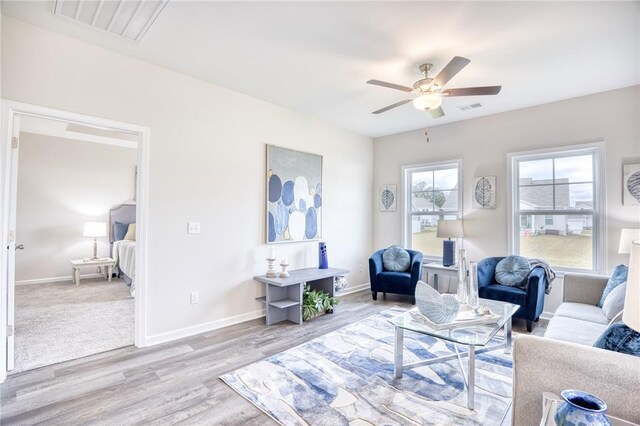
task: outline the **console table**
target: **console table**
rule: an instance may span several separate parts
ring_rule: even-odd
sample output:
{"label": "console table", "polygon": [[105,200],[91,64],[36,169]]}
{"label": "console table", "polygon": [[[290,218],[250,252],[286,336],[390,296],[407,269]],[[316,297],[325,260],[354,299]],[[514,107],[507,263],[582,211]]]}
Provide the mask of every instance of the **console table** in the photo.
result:
{"label": "console table", "polygon": [[[428,274],[433,274],[433,287],[441,293],[438,279],[440,275],[458,278],[458,269],[456,265],[454,265],[447,267],[443,266],[442,263],[434,262],[432,263],[427,263],[423,266],[423,270],[426,275],[425,281],[429,282],[428,281]],[[449,287],[448,285],[448,290],[450,290]]]}
{"label": "console table", "polygon": [[278,322],[288,320],[298,324],[302,323],[302,312],[303,288],[305,283],[309,284],[311,289],[325,291],[334,297],[334,277],[348,274],[350,270],[335,268],[322,269],[316,268],[305,268],[301,269],[288,271],[290,276],[286,278],[268,277],[266,275],[254,276],[253,279],[265,285],[266,295],[255,299],[266,304],[266,324],[271,325]]}

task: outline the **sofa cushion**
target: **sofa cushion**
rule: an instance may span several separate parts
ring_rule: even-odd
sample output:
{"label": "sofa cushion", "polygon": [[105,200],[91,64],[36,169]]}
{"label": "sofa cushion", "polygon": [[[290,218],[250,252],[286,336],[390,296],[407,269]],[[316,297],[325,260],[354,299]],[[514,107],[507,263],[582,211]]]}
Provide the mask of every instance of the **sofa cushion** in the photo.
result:
{"label": "sofa cushion", "polygon": [[640,357],[640,333],[630,328],[621,322],[617,322],[610,325],[597,340],[594,345],[595,347],[636,356]]}
{"label": "sofa cushion", "polygon": [[602,310],[607,319],[611,320],[619,313],[624,310],[624,305],[627,285],[626,281],[612,290],[608,295],[603,304]]}
{"label": "sofa cushion", "polygon": [[384,289],[389,290],[400,287],[407,287],[407,288],[411,286],[411,277],[410,273],[406,272],[382,272],[377,275],[378,282],[382,285]]}
{"label": "sofa cushion", "polygon": [[602,307],[609,293],[616,287],[627,281],[628,271],[628,267],[622,264],[615,267],[611,275],[603,292],[602,296],[600,300],[596,306]]}
{"label": "sofa cushion", "polygon": [[383,254],[383,263],[385,270],[390,271],[398,272],[402,272],[407,271],[411,263],[411,259],[409,253],[403,248],[399,246],[395,245],[386,249]]}
{"label": "sofa cushion", "polygon": [[515,256],[508,256],[497,263],[495,271],[495,278],[498,283],[509,286],[515,286],[519,284],[527,278],[531,270],[530,263],[526,258],[519,256]]}
{"label": "sofa cushion", "polygon": [[600,324],[588,321],[555,315],[550,321],[547,327],[544,337],[556,340],[563,341],[592,346],[603,332],[607,329],[607,324]]}
{"label": "sofa cushion", "polygon": [[524,306],[526,301],[526,291],[520,288],[501,285],[499,284],[492,285],[486,286],[479,288],[479,296],[483,298],[502,301]]}
{"label": "sofa cushion", "polygon": [[555,312],[554,317],[563,317],[577,319],[594,323],[608,325],[609,320],[605,315],[602,309],[592,305],[572,302],[565,302],[560,305]]}

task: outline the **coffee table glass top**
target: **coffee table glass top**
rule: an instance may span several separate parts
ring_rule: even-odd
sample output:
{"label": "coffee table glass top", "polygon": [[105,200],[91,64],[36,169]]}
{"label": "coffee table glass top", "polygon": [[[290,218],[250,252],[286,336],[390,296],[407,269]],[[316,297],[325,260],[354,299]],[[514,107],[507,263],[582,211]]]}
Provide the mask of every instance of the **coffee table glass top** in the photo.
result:
{"label": "coffee table glass top", "polygon": [[496,323],[467,326],[440,330],[436,330],[423,323],[414,320],[408,311],[387,321],[393,325],[411,331],[450,341],[456,343],[468,345],[485,346],[515,313],[519,309],[519,305],[498,301],[480,298],[479,305],[490,308],[492,312],[502,317]]}

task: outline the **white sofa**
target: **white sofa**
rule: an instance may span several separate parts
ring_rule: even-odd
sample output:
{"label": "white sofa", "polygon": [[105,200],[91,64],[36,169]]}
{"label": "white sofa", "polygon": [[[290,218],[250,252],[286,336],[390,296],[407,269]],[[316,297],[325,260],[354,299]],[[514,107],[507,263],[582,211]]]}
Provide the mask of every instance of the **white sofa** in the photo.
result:
{"label": "white sofa", "polygon": [[542,415],[542,392],[552,392],[557,394],[566,389],[579,389],[593,393],[607,402],[610,415],[640,424],[640,358],[592,347],[595,342],[608,326],[609,321],[597,305],[609,277],[577,274],[565,274],[563,301],[551,320],[543,337],[520,335],[515,339],[514,348],[513,397],[512,424],[516,426],[539,425]]}

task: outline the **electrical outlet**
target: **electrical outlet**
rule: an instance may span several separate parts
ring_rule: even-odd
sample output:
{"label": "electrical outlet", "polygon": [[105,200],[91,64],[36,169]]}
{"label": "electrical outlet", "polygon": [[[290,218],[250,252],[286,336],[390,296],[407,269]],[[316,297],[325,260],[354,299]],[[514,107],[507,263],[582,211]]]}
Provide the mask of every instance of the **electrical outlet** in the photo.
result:
{"label": "electrical outlet", "polygon": [[200,234],[200,223],[198,222],[188,222],[188,234]]}
{"label": "electrical outlet", "polygon": [[198,292],[191,292],[190,295],[190,302],[193,306],[193,304],[198,304],[199,302],[199,296]]}
{"label": "electrical outlet", "polygon": [[362,264],[360,264],[358,265],[359,271],[360,274],[361,272],[362,274],[363,270]]}

